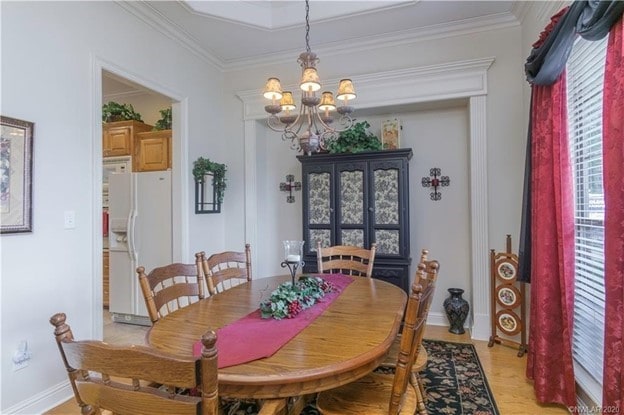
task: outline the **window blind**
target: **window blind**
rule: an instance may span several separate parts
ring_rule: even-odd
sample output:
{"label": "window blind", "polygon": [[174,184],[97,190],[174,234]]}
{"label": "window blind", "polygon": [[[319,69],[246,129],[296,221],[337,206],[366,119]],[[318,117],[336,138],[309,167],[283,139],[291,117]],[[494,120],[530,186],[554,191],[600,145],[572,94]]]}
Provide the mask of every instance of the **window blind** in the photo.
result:
{"label": "window blind", "polygon": [[604,202],[602,172],[602,108],[603,86],[607,38],[600,41],[587,41],[579,38],[575,44],[567,64],[567,81],[569,140],[574,182],[575,228],[575,288],[573,344],[573,354],[576,366],[580,366],[593,382],[602,385],[605,293],[604,286]]}

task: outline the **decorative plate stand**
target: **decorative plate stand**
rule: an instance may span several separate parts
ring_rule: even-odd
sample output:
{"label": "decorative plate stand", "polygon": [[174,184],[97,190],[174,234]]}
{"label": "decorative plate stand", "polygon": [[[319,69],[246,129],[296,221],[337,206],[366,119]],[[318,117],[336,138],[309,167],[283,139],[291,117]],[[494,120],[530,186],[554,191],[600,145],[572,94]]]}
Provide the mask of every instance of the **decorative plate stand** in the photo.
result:
{"label": "decorative plate stand", "polygon": [[[511,253],[511,236],[507,234],[506,247],[506,252],[496,252],[491,249],[490,256],[491,282],[491,327],[492,333],[487,346],[492,347],[495,343],[518,347],[518,357],[522,357],[528,349],[526,338],[525,284],[517,281],[518,267],[518,255]],[[517,334],[521,339],[517,342]],[[506,336],[502,337],[499,333]]]}

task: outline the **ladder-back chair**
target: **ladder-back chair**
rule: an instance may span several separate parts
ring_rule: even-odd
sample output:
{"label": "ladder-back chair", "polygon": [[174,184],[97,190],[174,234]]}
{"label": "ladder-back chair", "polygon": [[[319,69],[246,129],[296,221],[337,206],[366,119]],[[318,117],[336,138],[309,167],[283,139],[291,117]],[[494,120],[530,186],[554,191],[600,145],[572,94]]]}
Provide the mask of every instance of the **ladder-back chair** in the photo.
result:
{"label": "ladder-back chair", "polygon": [[203,270],[210,295],[216,294],[244,282],[251,281],[252,277],[251,252],[250,244],[246,244],[244,252],[228,251],[213,254],[206,259],[204,251],[199,253],[202,259]]}
{"label": "ladder-back chair", "polygon": [[429,283],[424,274],[424,266],[419,264],[416,280],[412,285],[405,313],[403,331],[401,338],[400,351],[398,356],[394,375],[374,372],[356,381],[331,390],[321,392],[318,397],[318,408],[323,415],[350,415],[365,414],[370,415],[381,414],[385,415],[414,414],[417,407],[416,389],[410,382],[412,367],[418,356],[426,323],[424,314],[430,303],[433,296],[435,286]]}
{"label": "ladder-back chair", "polygon": [[149,316],[153,323],[171,312],[205,298],[201,257],[196,253],[196,264],[188,264],[175,263],[153,269],[149,274],[145,274],[145,268],[141,266],[136,269]]}
{"label": "ladder-back chair", "polygon": [[341,273],[351,275],[371,277],[372,275],[376,250],[376,243],[371,244],[371,248],[367,249],[354,246],[344,245],[339,245],[322,248],[320,241],[317,244],[317,265],[319,273]]}
{"label": "ladder-back chair", "polygon": [[112,411],[115,415],[217,415],[219,411],[217,368],[216,334],[212,331],[207,331],[202,337],[202,358],[184,358],[164,353],[145,346],[118,346],[94,340],[76,341],[63,313],[58,313],[50,318],[50,323],[55,327],[54,335],[76,399],[83,415],[91,415],[100,414],[102,410]]}

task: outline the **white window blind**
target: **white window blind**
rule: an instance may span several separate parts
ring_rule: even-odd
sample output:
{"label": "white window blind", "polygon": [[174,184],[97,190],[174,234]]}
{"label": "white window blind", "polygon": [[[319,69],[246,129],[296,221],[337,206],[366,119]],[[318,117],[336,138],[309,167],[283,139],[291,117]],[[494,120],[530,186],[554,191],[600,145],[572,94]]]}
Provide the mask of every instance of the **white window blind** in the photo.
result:
{"label": "white window blind", "polygon": [[574,182],[575,226],[575,286],[573,352],[576,368],[580,367],[588,388],[591,395],[595,395],[602,385],[605,293],[604,286],[604,202],[602,172],[602,112],[603,84],[607,38],[600,41],[586,41],[579,38],[575,44],[567,64],[567,81],[569,140]]}

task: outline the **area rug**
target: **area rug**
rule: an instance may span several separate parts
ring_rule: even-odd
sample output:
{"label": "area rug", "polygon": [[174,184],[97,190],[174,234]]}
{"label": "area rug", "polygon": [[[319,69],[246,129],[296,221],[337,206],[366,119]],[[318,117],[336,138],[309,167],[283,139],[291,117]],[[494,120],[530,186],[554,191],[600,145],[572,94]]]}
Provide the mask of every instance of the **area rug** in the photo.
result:
{"label": "area rug", "polygon": [[499,415],[498,409],[475,349],[474,345],[431,340],[423,340],[423,344],[428,353],[428,360],[427,367],[420,375],[427,397],[427,409],[429,414],[468,415]]}
{"label": "area rug", "polygon": [[[440,414],[451,415],[499,415],[498,409],[479,360],[474,346],[470,344],[457,343],[431,340],[423,340],[423,345],[428,353],[428,365],[420,374],[427,396],[427,410],[430,415]],[[222,400],[224,413],[228,415],[256,415],[259,409],[255,403],[235,400]],[[311,403],[303,409],[301,415],[320,415],[315,405]]]}

